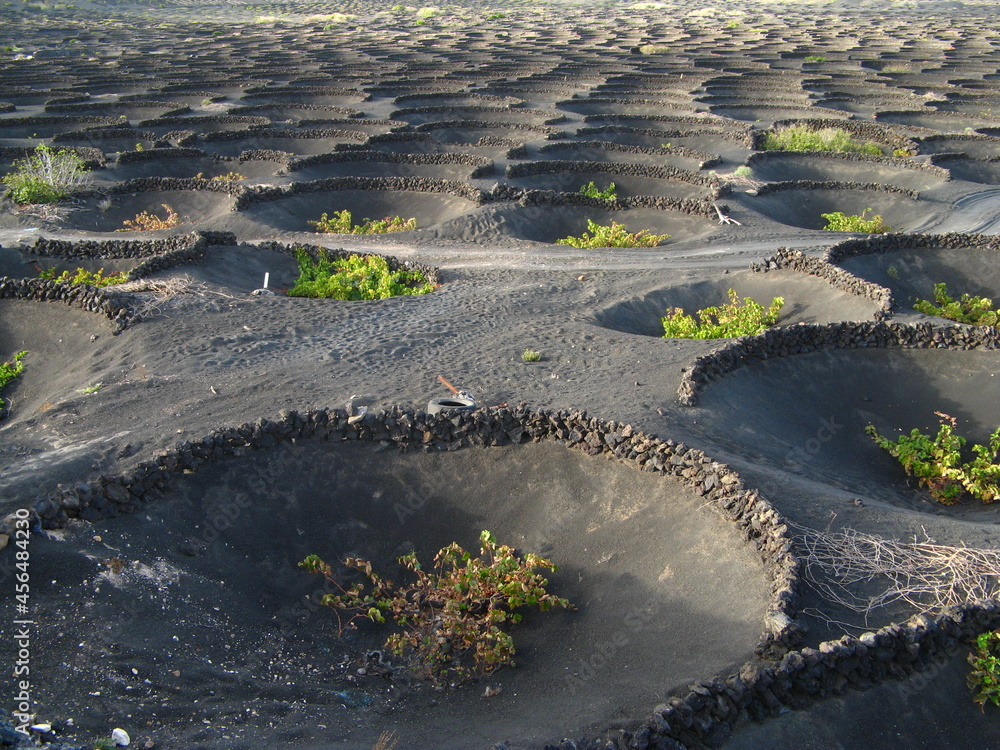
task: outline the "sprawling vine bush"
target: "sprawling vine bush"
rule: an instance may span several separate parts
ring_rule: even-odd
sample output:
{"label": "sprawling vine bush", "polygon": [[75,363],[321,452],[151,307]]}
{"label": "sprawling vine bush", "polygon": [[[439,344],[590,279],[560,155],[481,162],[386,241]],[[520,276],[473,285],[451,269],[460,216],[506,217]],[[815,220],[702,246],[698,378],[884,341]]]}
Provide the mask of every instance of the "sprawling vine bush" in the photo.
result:
{"label": "sprawling vine bush", "polygon": [[588,219],[588,230],[579,237],[572,236],[557,240],[556,244],[567,245],[578,248],[593,248],[612,247],[621,248],[654,247],[671,235],[660,235],[650,234],[646,229],[633,233],[628,231],[623,225],[613,220],[609,226],[600,225],[593,221]]}
{"label": "sprawling vine bush", "polygon": [[474,557],[455,542],[443,548],[434,557],[432,568],[425,571],[414,552],[399,558],[398,562],[416,578],[413,582],[397,586],[373,571],[372,562],[355,557],[344,560],[346,570],[360,572],[367,582],[344,586],[338,581],[331,566],[313,554],[299,564],[305,570],[325,576],[341,593],[324,595],[322,603],[336,610],[341,633],[365,619],[384,624],[389,618],[401,630],[388,637],[385,647],[400,657],[412,656],[418,672],[436,682],[457,684],[478,674],[487,674],[504,665],[514,665],[515,645],[506,629],[520,622],[522,616],[514,610],[533,606],[544,612],[555,607],[571,608],[569,601],[546,592],[548,581],[536,569],[557,570],[553,562],[529,552],[520,558],[511,547],[498,544],[494,536],[485,530],[480,533],[481,557]]}
{"label": "sprawling vine bush", "polygon": [[993,309],[993,300],[982,296],[972,296],[964,292],[958,300],[952,298],[949,294],[945,283],[934,284],[934,292],[935,302],[924,300],[919,300],[915,303],[914,308],[924,314],[937,316],[967,324],[985,326],[1000,326],[1000,309]]}
{"label": "sprawling vine bush", "polygon": [[325,212],[318,221],[308,221],[310,225],[314,226],[318,232],[340,234],[355,234],[362,235],[392,233],[413,230],[417,228],[416,218],[404,219],[398,216],[375,220],[366,219],[360,224],[353,224],[352,214],[349,210],[335,211],[332,218]]}
{"label": "sprawling vine bush", "polygon": [[697,319],[680,308],[671,309],[662,320],[664,331],[663,338],[679,338],[708,339],[756,335],[774,325],[785,300],[775,296],[767,309],[750,297],[741,300],[735,290],[729,289],[727,293],[729,301],[723,305],[713,306],[697,311]]}
{"label": "sprawling vine bush", "polygon": [[356,255],[332,260],[326,251],[320,250],[317,259],[301,248],[295,252],[299,268],[299,277],[294,286],[287,292],[288,296],[338,299],[343,300],[377,300],[396,296],[425,294],[433,291],[434,286],[421,271],[403,269],[391,270],[385,257],[374,255]]}
{"label": "sprawling vine bush", "polygon": [[963,461],[963,449],[968,440],[954,433],[957,422],[955,418],[941,412],[935,412],[941,422],[937,434],[932,437],[915,428],[907,435],[901,435],[894,441],[880,434],[873,425],[867,425],[866,432],[878,445],[899,461],[908,475],[917,477],[919,484],[927,487],[932,497],[944,505],[955,504],[966,492],[986,504],[1000,500],[1000,464],[995,463],[1000,449],[1000,427],[993,432],[987,445],[971,445],[972,459]]}

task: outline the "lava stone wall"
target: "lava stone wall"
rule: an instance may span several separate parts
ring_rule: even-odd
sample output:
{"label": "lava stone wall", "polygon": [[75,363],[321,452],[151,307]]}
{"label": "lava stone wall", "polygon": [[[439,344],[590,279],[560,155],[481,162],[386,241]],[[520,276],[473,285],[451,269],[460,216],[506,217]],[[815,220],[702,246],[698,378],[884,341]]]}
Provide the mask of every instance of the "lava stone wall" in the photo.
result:
{"label": "lava stone wall", "polygon": [[758,263],[751,264],[750,268],[753,272],[764,273],[774,270],[789,269],[823,279],[835,288],[859,297],[871,300],[879,306],[873,320],[881,321],[891,317],[894,303],[890,289],[858,277],[824,259],[808,256],[800,251],[780,247],[775,254]]}
{"label": "lava stone wall", "polygon": [[811,158],[820,158],[848,162],[877,164],[898,169],[902,169],[932,173],[947,181],[951,179],[950,172],[946,169],[936,166],[932,163],[894,157],[879,156],[851,153],[811,152],[791,152],[765,151],[749,155],[746,164],[751,167],[760,162],[768,160],[774,154],[802,155]]}
{"label": "lava stone wall", "polygon": [[825,181],[803,180],[793,180],[789,181],[772,182],[761,185],[756,189],[757,195],[763,195],[791,190],[851,190],[886,193],[903,195],[914,200],[919,200],[920,196],[916,191],[891,185],[879,183],[865,183],[850,181]]}
{"label": "lava stone wall", "polygon": [[956,325],[936,326],[929,323],[906,325],[888,322],[864,323],[837,322],[823,325],[801,324],[785,328],[772,328],[759,335],[735,338],[721,347],[696,359],[693,365],[685,371],[678,392],[680,403],[686,406],[696,406],[700,391],[712,380],[742,367],[774,358],[826,350],[868,348],[941,349],[971,350],[1000,348],[1000,329],[989,326],[976,327]]}

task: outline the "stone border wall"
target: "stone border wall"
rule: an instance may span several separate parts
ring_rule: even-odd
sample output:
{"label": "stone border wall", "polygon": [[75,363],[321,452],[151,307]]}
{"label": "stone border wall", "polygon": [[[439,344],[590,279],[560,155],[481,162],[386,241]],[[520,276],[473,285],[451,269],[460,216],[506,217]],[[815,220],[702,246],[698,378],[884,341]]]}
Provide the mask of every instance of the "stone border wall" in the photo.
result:
{"label": "stone border wall", "polygon": [[624,126],[598,126],[594,127],[582,127],[576,130],[576,137],[582,137],[603,134],[626,134],[648,136],[663,140],[676,138],[714,136],[726,140],[735,142],[741,146],[748,148],[753,148],[753,131],[739,132],[711,126],[707,126],[697,130],[666,130],[635,128]]}
{"label": "stone border wall", "polygon": [[397,164],[420,165],[462,165],[474,167],[469,179],[476,179],[493,174],[494,162],[487,157],[473,154],[454,153],[402,154],[393,152],[373,151],[347,151],[316,155],[293,159],[289,164],[287,170],[291,172],[322,164],[366,161]]}
{"label": "stone border wall", "polygon": [[846,240],[830,247],[823,255],[823,259],[830,263],[836,264],[847,258],[872,254],[876,254],[913,249],[964,249],[972,247],[996,251],[1000,251],[1000,235],[957,233],[942,234],[915,234],[893,233]]}
{"label": "stone border wall", "polygon": [[1000,349],[1000,329],[988,326],[976,327],[960,325],[937,326],[930,323],[904,324],[889,322],[839,322],[821,325],[801,324],[785,328],[772,328],[759,335],[734,338],[713,351],[696,359],[692,366],[685,370],[678,392],[679,402],[685,406],[696,406],[701,391],[707,383],[737,369],[774,358],[828,350],[880,348],[920,349],[991,350]]}
{"label": "stone border wall", "polygon": [[282,187],[265,186],[245,188],[243,193],[236,198],[234,210],[241,210],[258,203],[278,200],[295,195],[313,192],[358,190],[405,191],[448,194],[468,200],[479,206],[487,199],[482,191],[465,182],[415,177],[335,177],[322,180],[295,183]]}
{"label": "stone border wall", "polygon": [[787,119],[774,122],[770,129],[753,133],[753,150],[763,150],[763,144],[768,134],[782,128],[795,125],[803,125],[815,130],[827,128],[836,128],[847,132],[857,138],[882,144],[894,149],[905,149],[911,153],[919,153],[918,144],[914,140],[894,132],[889,125],[881,125],[871,122],[854,120],[824,119]]}
{"label": "stone border wall", "polygon": [[766,273],[773,270],[788,269],[823,279],[834,288],[873,302],[879,307],[872,318],[876,321],[882,321],[891,317],[894,305],[893,295],[889,289],[856,276],[824,259],[806,255],[800,251],[781,247],[772,255],[760,262],[751,264],[750,270],[756,273]]}
{"label": "stone border wall", "polygon": [[17,299],[33,301],[61,301],[70,306],[89,312],[100,313],[112,322],[112,334],[117,334],[137,321],[133,310],[119,294],[89,285],[73,285],[35,278],[22,278],[0,277],[0,299]]}
{"label": "stone border wall", "polygon": [[414,130],[418,133],[427,133],[434,130],[449,129],[471,129],[527,131],[541,135],[547,140],[553,140],[568,137],[567,133],[551,126],[524,123],[470,120],[455,120],[453,121],[438,121],[428,122],[415,126]]}
{"label": "stone border wall", "polygon": [[205,143],[263,139],[285,139],[289,140],[312,139],[344,139],[359,142],[364,142],[370,137],[366,133],[356,130],[326,129],[298,130],[289,130],[269,127],[243,130],[217,131],[198,134],[198,141]]}
{"label": "stone border wall", "polygon": [[[704,199],[678,199],[659,196],[633,196],[609,201],[576,193],[531,189],[524,189],[504,184],[497,184],[487,196],[489,200],[500,202],[515,202],[522,207],[539,206],[557,207],[562,206],[583,206],[602,210],[619,211],[634,208],[653,208],[658,210],[675,211],[688,215],[716,220],[718,215],[715,206],[715,201],[725,193],[725,185]],[[728,210],[726,206],[720,206],[724,214]]]}
{"label": "stone border wall", "polygon": [[721,182],[716,176],[689,171],[667,166],[612,162],[561,160],[547,160],[541,161],[521,162],[508,165],[506,169],[506,178],[518,178],[544,174],[600,172],[614,174],[680,181],[694,185],[711,188],[717,194],[721,187]]}
{"label": "stone border wall", "polygon": [[32,508],[44,529],[60,528],[73,518],[92,521],[140,510],[144,504],[163,495],[175,477],[210,462],[251,449],[269,449],[280,443],[312,438],[334,442],[357,441],[396,445],[400,450],[449,451],[475,446],[495,446],[552,440],[591,455],[613,457],[639,470],[673,477],[740,530],[759,555],[770,583],[771,597],[757,653],[777,659],[800,642],[801,633],[793,618],[796,613],[799,564],[792,551],[792,543],[787,525],[775,509],[754,490],[748,490],[734,470],[685,445],[640,433],[633,426],[600,420],[578,411],[531,411],[522,405],[515,408],[501,407],[456,414],[432,415],[395,409],[367,415],[352,425],[342,409],[282,413],[279,421],[262,420],[217,430],[200,440],[178,443],[173,450],[161,452],[124,475],[103,476],[35,498]]}
{"label": "stone border wall", "polygon": [[800,156],[872,164],[878,164],[905,170],[927,172],[937,175],[948,181],[952,179],[948,170],[927,162],[915,161],[911,159],[850,153],[811,152],[768,151],[763,151],[751,154],[745,163],[752,168],[756,163],[773,159],[775,155],[788,156]]}
{"label": "stone border wall", "polygon": [[609,141],[570,141],[547,144],[539,148],[538,152],[543,154],[554,153],[564,150],[579,149],[597,149],[628,154],[668,155],[675,154],[681,156],[700,160],[699,169],[708,169],[722,163],[722,158],[707,152],[680,146],[673,146],[668,149],[619,144]]}
{"label": "stone border wall", "polygon": [[236,106],[228,110],[228,114],[232,116],[246,116],[264,110],[279,108],[284,108],[314,111],[323,111],[337,113],[349,118],[359,118],[364,116],[363,112],[354,108],[332,105],[322,105],[303,103],[293,103],[277,101],[275,102]]}
{"label": "stone border wall", "polygon": [[848,181],[788,180],[790,181],[770,182],[760,185],[756,190],[758,196],[791,190],[849,190],[903,195],[913,200],[920,200],[919,192],[913,190],[881,183],[865,183]]}

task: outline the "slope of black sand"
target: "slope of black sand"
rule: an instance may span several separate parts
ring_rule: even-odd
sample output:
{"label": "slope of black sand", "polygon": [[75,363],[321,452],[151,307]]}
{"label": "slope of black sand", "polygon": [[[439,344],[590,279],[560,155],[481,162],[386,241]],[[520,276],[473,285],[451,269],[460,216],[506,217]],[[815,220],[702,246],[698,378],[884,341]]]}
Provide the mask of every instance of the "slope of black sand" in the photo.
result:
{"label": "slope of black sand", "polygon": [[[108,209],[97,194],[48,211],[0,204],[0,272],[32,275],[34,258],[22,250],[38,237],[136,239],[112,233],[126,219],[169,202],[185,224],[154,236],[229,229],[245,241],[274,239],[381,250],[441,267],[442,287],[429,296],[359,304],[249,296],[267,271],[279,292],[295,278],[290,255],[251,247],[211,247],[202,259],[154,274],[153,281],[188,285],[183,293],[150,304],[155,315],[115,337],[105,318],[57,303],[0,301],[0,356],[27,348],[26,373],[3,393],[12,406],[0,429],[0,506],[5,512],[56,486],[126,470],[176,442],[220,427],[314,406],[421,407],[444,392],[437,374],[475,391],[483,404],[524,401],[537,408],[580,409],[699,447],[734,466],[792,522],[997,549],[996,510],[970,503],[951,509],[929,503],[861,432],[869,420],[887,431],[934,425],[934,409],[954,414],[977,440],[998,424],[994,352],[842,351],[771,360],[710,383],[697,409],[680,408],[675,393],[684,369],[718,342],[658,340],[657,322],[668,307],[716,305],[729,287],[760,298],[787,297],[783,324],[870,319],[873,305],[790,271],[751,277],[745,265],[785,244],[816,255],[836,239],[819,230],[821,211],[873,209],[899,230],[994,228],[1000,211],[992,186],[1000,140],[980,110],[995,99],[1000,56],[992,7],[915,2],[798,8],[674,3],[668,8],[449,6],[425,18],[356,1],[338,9],[354,19],[309,19],[327,9],[294,3],[246,9],[169,2],[166,9],[106,4],[38,11],[15,4],[0,9],[12,50],[0,52],[0,137],[7,148],[72,142],[102,151],[101,191],[128,179],[242,173],[250,184],[280,185],[337,176],[450,178],[488,194],[511,163],[549,159],[669,166],[729,177],[753,153],[745,133],[780,118],[872,121],[917,155],[878,164],[792,154],[758,157],[757,181],[819,180],[874,184],[884,189],[797,188],[750,196],[744,180],[718,201],[743,225],[722,227],[696,210],[535,206],[516,198],[477,205],[452,193],[366,189],[303,194],[244,207],[223,193],[155,186],[114,195]],[[158,747],[370,747],[388,729],[407,747],[541,747],[565,737],[612,736],[689,683],[730,674],[752,655],[767,596],[758,561],[732,531],[679,487],[548,444],[425,456],[298,445],[232,460],[182,478],[174,494],[132,515],[34,538],[38,721],[75,722],[59,736],[83,744],[119,725]],[[381,640],[375,631],[339,642],[328,613],[297,609],[316,582],[292,567],[301,554],[357,551],[384,560],[413,546],[425,555],[454,538],[471,547],[481,527],[564,564],[552,583],[582,605],[577,612],[529,619],[522,631],[521,664],[463,691],[436,693],[403,675],[357,674],[359,653]],[[962,691],[962,652],[947,667],[709,739],[721,747],[856,747],[996,744],[995,733]],[[929,255],[900,252],[845,261],[845,268],[892,288],[908,321],[910,300],[938,281],[997,296],[991,257],[972,249]],[[422,229],[389,237],[319,237],[307,222],[345,206],[360,216],[415,215]],[[551,243],[586,228],[587,217],[672,235],[659,248],[576,250]],[[705,188],[637,177],[620,180],[627,197],[700,200]],[[600,170],[516,179],[517,189],[573,191]],[[202,148],[231,157],[117,158],[137,146]],[[299,155],[353,152],[394,156],[285,169]],[[131,260],[39,258],[39,266],[128,269]],[[809,644],[857,630],[805,614]],[[388,502],[417,487],[423,510],[402,524]],[[476,178],[452,156],[470,154],[494,161],[492,173]],[[215,539],[213,513],[235,504],[239,515]],[[870,619],[873,628],[912,614],[900,606]],[[390,133],[392,113],[414,108],[409,125]],[[934,157],[951,176],[915,168]],[[821,611],[827,604],[807,590],[802,604]],[[543,352],[537,364],[520,361],[527,347]]]}

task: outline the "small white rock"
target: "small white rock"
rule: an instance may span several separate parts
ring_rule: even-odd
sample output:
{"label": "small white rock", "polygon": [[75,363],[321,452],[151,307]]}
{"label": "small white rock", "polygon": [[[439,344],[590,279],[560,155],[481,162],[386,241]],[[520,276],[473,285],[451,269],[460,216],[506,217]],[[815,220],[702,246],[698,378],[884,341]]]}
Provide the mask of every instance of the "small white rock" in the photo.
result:
{"label": "small white rock", "polygon": [[114,742],[116,746],[123,747],[129,746],[131,741],[127,732],[119,727],[112,730],[111,737],[112,742]]}
{"label": "small white rock", "polygon": [[32,731],[33,731],[45,734],[51,732],[52,728],[52,725],[48,723],[40,723],[29,726]]}

